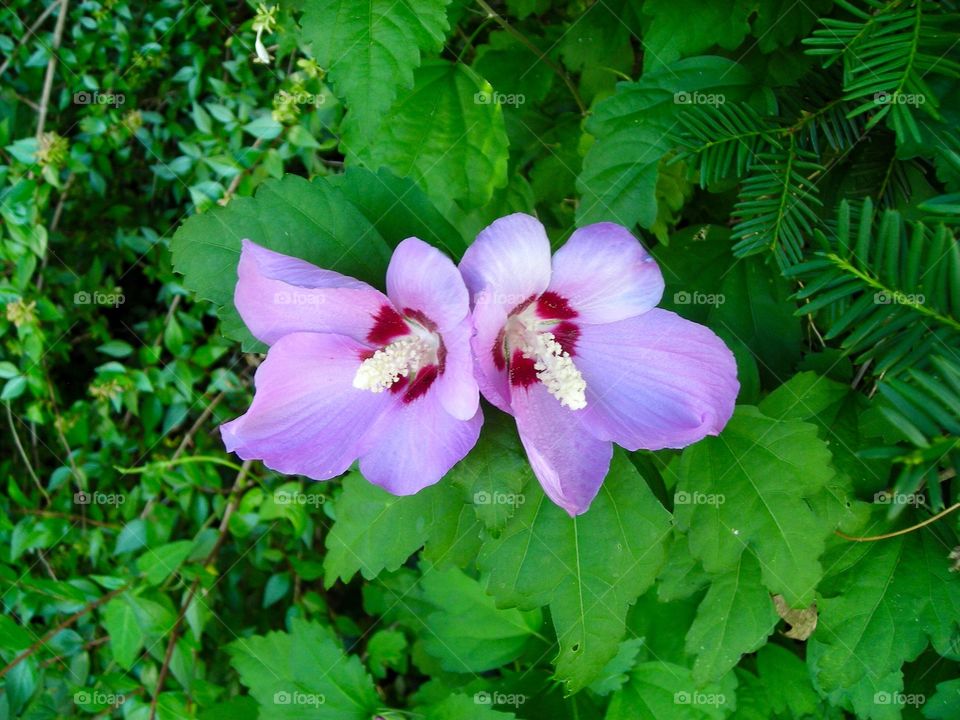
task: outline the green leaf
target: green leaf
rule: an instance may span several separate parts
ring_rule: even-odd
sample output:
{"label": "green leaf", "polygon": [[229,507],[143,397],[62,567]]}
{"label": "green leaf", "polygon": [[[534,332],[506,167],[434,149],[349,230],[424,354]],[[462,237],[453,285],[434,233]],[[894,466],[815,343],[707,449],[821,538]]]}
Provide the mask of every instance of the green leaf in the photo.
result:
{"label": "green leaf", "polygon": [[643,13],[651,18],[643,36],[644,54],[644,64],[647,69],[671,64],[679,58],[691,56],[718,46],[730,51],[738,47],[750,30],[749,19],[756,9],[756,3],[749,0],[722,0],[706,3],[695,0],[647,0],[643,5]]}
{"label": "green leaf", "polygon": [[137,561],[139,571],[144,574],[148,583],[152,585],[158,585],[175,572],[191,553],[193,546],[193,541],[184,540],[167,544],[154,549],[148,549]]}
{"label": "green leaf", "polygon": [[130,670],[144,645],[145,637],[139,624],[136,610],[132,603],[123,595],[113,599],[106,605],[104,613],[104,625],[110,640],[110,645],[113,657],[119,666],[125,670]]}
{"label": "green leaf", "polygon": [[425,633],[423,639],[425,650],[440,660],[444,670],[465,673],[478,673],[493,669],[513,661],[521,654],[530,638],[535,635],[542,625],[542,616],[539,608],[525,612],[513,608],[497,609],[491,596],[486,594],[479,582],[454,567],[442,571],[436,570],[424,572],[422,584],[425,600],[438,608],[424,620]]}
{"label": "green leaf", "polygon": [[424,716],[433,720],[511,720],[516,717],[513,713],[493,709],[491,692],[479,691],[472,697],[460,694],[453,694],[436,704],[420,708]]}
{"label": "green leaf", "polygon": [[763,582],[771,592],[783,594],[791,606],[808,606],[823,572],[818,559],[824,550],[825,540],[833,528],[830,518],[817,515],[808,504],[834,475],[829,451],[812,424],[796,421],[774,421],[750,406],[741,406],[719,437],[710,437],[686,449],[670,469],[678,478],[675,515],[679,527],[687,529],[691,552],[714,575],[735,570],[745,549],[754,554],[761,562]]}
{"label": "green leaf", "polygon": [[446,527],[445,523],[462,505],[459,492],[445,483],[431,486],[411,496],[395,496],[368,482],[357,472],[344,477],[342,494],[333,502],[336,520],[326,538],[327,555],[324,559],[325,586],[329,588],[340,578],[346,583],[359,571],[365,579],[372,579],[384,570],[391,572],[397,569],[429,539]]}
{"label": "green leaf", "polygon": [[246,342],[246,348],[255,346],[233,305],[233,298],[241,239],[247,238],[272,250],[291,255],[376,285],[382,284],[390,254],[388,247],[377,230],[349,201],[341,191],[322,178],[312,182],[293,176],[287,176],[279,181],[268,180],[261,185],[254,198],[236,197],[224,208],[218,207],[190,218],[176,232],[171,245],[175,270],[183,275],[186,286],[219,308],[224,335]]}
{"label": "green leaf", "polygon": [[407,661],[408,647],[407,637],[400,631],[388,629],[386,630],[379,630],[372,635],[366,645],[367,665],[375,678],[382,679],[386,677],[388,669],[394,669],[401,674],[406,673],[408,665]]}
{"label": "green leaf", "polygon": [[232,666],[239,672],[241,681],[260,704],[260,719],[269,720],[328,718],[342,720],[370,720],[381,704],[373,682],[357,657],[345,654],[333,632],[317,623],[294,617],[291,624],[291,633],[271,632],[265,635],[239,639],[228,646]]}
{"label": "green leaf", "polygon": [[303,5],[302,29],[304,39],[311,43],[313,55],[319,64],[326,69],[337,91],[346,101],[350,121],[363,134],[374,132],[383,116],[396,97],[398,88],[410,88],[414,81],[413,71],[421,64],[421,51],[438,51],[447,31],[446,6],[450,0],[373,0],[367,3],[357,3],[350,0],[306,0]]}
{"label": "green leaf", "polygon": [[596,679],[616,653],[624,633],[627,609],[654,580],[664,557],[670,518],[626,456],[617,451],[604,484],[588,513],[571,519],[531,484],[526,503],[520,507],[499,538],[486,542],[477,561],[482,571],[489,575],[487,590],[496,597],[498,606],[531,609],[548,604],[560,644],[556,673],[571,694]]}
{"label": "green leaf", "polygon": [[722,720],[735,705],[736,679],[729,673],[721,682],[701,686],[694,682],[689,669],[672,663],[656,661],[643,663],[635,667],[627,684],[613,696],[604,720],[660,720],[665,717],[674,720]]}
{"label": "green leaf", "polygon": [[814,716],[821,702],[811,682],[810,674],[804,661],[794,653],[778,644],[770,643],[759,649],[756,655],[758,674],[768,692],[770,705],[774,713],[781,715],[789,713],[796,717]]}
{"label": "green leaf", "polygon": [[659,161],[672,146],[669,134],[687,105],[684,100],[700,99],[696,93],[704,94],[703,102],[730,102],[743,98],[754,81],[744,67],[724,58],[707,56],[686,59],[644,74],[640,81],[619,83],[616,93],[597,104],[586,128],[596,139],[586,156],[576,185],[582,196],[577,212],[577,225],[607,220],[630,227],[637,224],[649,229],[656,222],[658,209],[656,192]]}
{"label": "green leaf", "polygon": [[960,679],[939,683],[935,694],[926,701],[923,710],[923,716],[932,720],[952,720],[960,716]]}
{"label": "green leaf", "polygon": [[824,560],[836,568],[824,581],[821,598],[818,602],[819,616],[817,628],[808,642],[808,661],[818,684],[834,701],[847,703],[854,712],[865,717],[876,711],[873,695],[879,692],[898,693],[903,691],[902,664],[916,659],[930,642],[940,654],[955,654],[960,638],[960,586],[950,571],[946,548],[928,529],[881,541],[851,544],[840,540]]}
{"label": "green leaf", "polygon": [[699,684],[720,679],[736,665],[743,654],[755,651],[765,643],[779,620],[769,594],[762,584],[760,566],[752,553],[742,553],[735,569],[714,578],[706,595],[698,608],[696,617],[686,636],[686,650],[696,658],[693,668],[693,678]]}
{"label": "green leaf", "polygon": [[491,199],[494,190],[507,183],[507,140],[501,105],[488,101],[492,88],[463,65],[437,60],[425,64],[416,72],[413,90],[400,98],[385,116],[380,132],[372,136],[353,127],[343,128],[342,144],[348,164],[360,163],[372,169],[385,167],[402,177],[410,177],[422,187],[433,200],[443,198],[447,205],[455,201],[467,208],[482,206]]}

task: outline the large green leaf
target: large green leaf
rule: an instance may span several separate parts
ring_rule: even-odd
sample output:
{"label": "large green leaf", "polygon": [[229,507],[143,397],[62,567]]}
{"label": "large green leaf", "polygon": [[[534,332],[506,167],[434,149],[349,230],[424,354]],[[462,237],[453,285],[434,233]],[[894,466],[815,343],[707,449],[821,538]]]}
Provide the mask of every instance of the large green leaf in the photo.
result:
{"label": "large green leaf", "polygon": [[779,620],[769,593],[762,584],[760,566],[752,553],[742,553],[734,570],[714,578],[706,595],[698,608],[696,617],[686,636],[686,650],[697,657],[693,669],[693,677],[698,684],[719,679],[733,668],[743,654],[752,652],[764,644]]}
{"label": "large green leaf", "polygon": [[260,705],[260,718],[267,720],[293,719],[370,720],[382,704],[373,682],[357,657],[345,654],[336,637],[328,628],[301,618],[293,618],[290,633],[276,632],[239,639],[228,646],[231,663]]}
{"label": "large green leaf", "polygon": [[437,60],[425,64],[416,72],[413,90],[398,100],[385,116],[380,133],[370,135],[359,131],[355,126],[345,129],[342,136],[342,146],[349,163],[361,163],[372,169],[387,167],[400,176],[409,176],[422,186],[434,201],[458,202],[467,208],[482,206],[491,199],[494,189],[505,186],[507,179],[507,140],[501,105],[490,101],[492,88],[463,65]]}
{"label": "large green leaf", "polygon": [[495,607],[493,598],[486,594],[478,582],[457,568],[425,571],[422,582],[424,599],[438,608],[424,619],[424,646],[429,653],[440,660],[444,670],[459,672],[479,673],[507,664],[518,657],[531,637],[535,635],[543,623],[540,608],[524,612],[515,608],[499,609]]}
{"label": "large green leaf", "polygon": [[[951,573],[947,555],[950,551],[931,530],[925,529],[887,540],[853,544],[840,540],[824,558],[835,570],[824,580],[817,628],[809,641],[808,661],[820,687],[836,702],[842,703],[862,717],[881,717],[883,709],[875,704],[873,696],[879,693],[894,694],[903,692],[902,664],[918,657],[930,642],[940,654],[955,655],[960,643],[960,585]],[[884,524],[875,523],[874,532]]]}
{"label": "large green leaf", "polygon": [[[368,482],[358,473],[351,473],[344,478],[342,492],[333,505],[336,520],[326,538],[327,553],[324,559],[325,585],[330,588],[338,578],[348,581],[359,571],[365,579],[373,579],[383,570],[392,571],[397,569],[431,537],[444,537],[451,545],[462,536],[455,533],[459,511],[465,510],[459,490],[446,483],[431,486],[412,496],[395,496]],[[454,532],[449,526],[452,519]]]}
{"label": "large green leaf", "polygon": [[736,679],[730,673],[719,682],[703,686],[696,684],[688,668],[668,662],[655,661],[642,663],[634,668],[629,682],[613,696],[604,720],[660,720],[667,717],[673,720],[722,720],[736,704],[735,697]]}
{"label": "large green leaf", "polygon": [[375,132],[384,113],[397,95],[398,88],[409,88],[413,83],[413,72],[420,64],[422,51],[439,51],[448,27],[445,8],[450,0],[373,0],[363,3],[346,0],[306,0],[303,5],[302,25],[304,38],[310,42],[314,57],[327,72],[339,94],[343,96],[350,113],[350,121],[363,133]]}
{"label": "large green leaf", "polygon": [[104,625],[110,640],[110,645],[113,657],[119,666],[125,670],[130,670],[144,645],[145,639],[144,634],[139,624],[136,610],[131,602],[124,594],[111,600],[106,606],[104,613]]}
{"label": "large green leaf", "polygon": [[212,302],[219,308],[224,334],[253,346],[251,338],[233,305],[241,240],[247,238],[272,250],[301,258],[317,265],[378,285],[382,284],[390,254],[389,248],[377,229],[355,208],[342,191],[321,178],[311,182],[289,175],[278,181],[266,181],[252,198],[236,197],[224,208],[219,207],[190,218],[178,229],[171,243],[175,271],[184,275],[184,284],[201,298]]}
{"label": "large green leaf", "polygon": [[677,497],[688,501],[677,503],[674,514],[679,525],[687,530],[691,551],[712,575],[735,570],[745,550],[754,554],[761,564],[763,582],[771,592],[783,594],[792,606],[805,606],[812,603],[814,590],[823,573],[818,559],[833,528],[832,518],[816,514],[808,502],[823,491],[834,474],[826,444],[818,437],[816,425],[798,421],[772,420],[750,406],[741,406],[719,437],[710,437],[689,448],[670,468],[677,475]]}
{"label": "large green leaf", "polygon": [[596,679],[608,661],[615,656],[625,631],[625,619],[629,606],[653,581],[665,556],[665,543],[669,530],[669,516],[624,454],[617,452],[605,482],[587,514],[572,519],[533,486],[527,494],[527,501],[507,524],[501,536],[485,543],[477,563],[488,576],[488,591],[494,595],[499,606],[526,609],[549,605],[559,642],[556,673],[572,693]]}
{"label": "large green leaf", "polygon": [[596,139],[586,156],[577,185],[582,197],[577,212],[577,221],[580,225],[605,220],[616,222],[629,227],[637,223],[646,228],[652,227],[657,217],[656,191],[659,161],[671,148],[669,134],[678,122],[678,117],[686,108],[685,100],[709,102],[729,102],[745,98],[753,82],[751,76],[743,67],[728,59],[708,56],[686,59],[645,73],[638,82],[620,82],[614,95],[597,104],[586,128]]}
{"label": "large green leaf", "polygon": [[[648,68],[669,64],[680,58],[703,52],[715,46],[730,50],[736,48],[750,31],[749,17],[756,11],[756,3],[752,0],[715,0],[706,4],[695,0],[647,0],[643,5],[643,14],[650,17],[647,29],[643,36],[644,44],[644,64]],[[691,17],[696,17],[696,22],[691,22]]]}

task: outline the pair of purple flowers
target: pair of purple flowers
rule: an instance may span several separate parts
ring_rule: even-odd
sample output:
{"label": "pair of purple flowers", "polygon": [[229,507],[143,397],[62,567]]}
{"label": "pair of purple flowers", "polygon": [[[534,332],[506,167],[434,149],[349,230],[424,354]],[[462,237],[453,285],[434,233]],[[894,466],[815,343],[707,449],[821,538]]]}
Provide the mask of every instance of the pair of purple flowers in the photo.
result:
{"label": "pair of purple flowers", "polygon": [[581,228],[552,256],[544,227],[532,216],[517,213],[497,220],[478,235],[458,267],[441,252],[414,237],[399,243],[388,266],[385,295],[365,283],[243,241],[234,303],[252,333],[271,348],[255,376],[256,394],[247,413],[221,427],[226,448],[245,459],[259,459],[276,471],[326,480],[345,472],[357,458],[364,477],[392,493],[405,496],[437,482],[476,444],[482,423],[479,395],[514,417],[533,470],[550,499],[573,516],[587,511],[608,470],[614,442],[630,450],[679,448],[719,432],[731,416],[739,387],[733,354],[711,330],[657,307],[665,285],[657,263],[624,227],[605,222]]}

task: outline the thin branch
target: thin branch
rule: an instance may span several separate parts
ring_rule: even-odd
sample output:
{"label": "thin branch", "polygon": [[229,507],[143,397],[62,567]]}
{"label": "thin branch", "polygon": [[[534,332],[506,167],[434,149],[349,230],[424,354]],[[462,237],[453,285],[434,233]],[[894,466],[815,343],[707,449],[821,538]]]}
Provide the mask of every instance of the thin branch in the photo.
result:
{"label": "thin branch", "polygon": [[43,12],[26,31],[12,50],[9,55],[0,67],[0,77],[4,73],[11,63],[16,53],[22,45],[26,43],[29,38],[34,35],[36,31],[60,3],[56,0],[53,1]]}
{"label": "thin branch", "polygon": [[60,46],[65,25],[69,0],[60,0],[60,7],[51,48],[51,56],[48,61],[39,108],[38,126],[36,136],[39,141],[44,132],[45,125],[57,59],[56,52]]}
{"label": "thin branch", "polygon": [[582,115],[587,115],[587,109],[579,95],[575,85],[569,75],[556,63],[531,42],[527,37],[517,30],[505,19],[501,16],[484,0],[476,0],[478,5],[482,8],[489,18],[494,20],[507,32],[513,36],[526,47],[534,53],[560,77],[569,89]]}
{"label": "thin branch", "polygon": [[915,525],[899,530],[881,535],[864,537],[850,536],[838,530],[833,531],[835,534],[844,539],[855,542],[870,542],[882,540],[906,534],[922,528],[936,521],[959,508],[960,508],[960,503],[956,503],[948,508],[933,516]]}
{"label": "thin branch", "polygon": [[9,401],[5,405],[7,417],[11,433],[14,439],[15,445],[27,469],[28,473],[45,499],[45,502],[48,506],[50,502],[50,497],[36,474],[17,433]]}
{"label": "thin branch", "polygon": [[[166,678],[169,672],[169,668],[183,622],[200,586],[199,576],[193,582],[175,621],[165,653],[163,662],[157,678],[156,688],[150,704],[149,720],[155,720],[158,701]],[[211,564],[216,558],[222,546],[226,536],[229,521],[238,504],[240,495],[252,461],[244,462],[235,480],[231,493],[231,497],[226,507],[219,527],[218,536],[215,544],[203,563],[204,567]]]}
{"label": "thin branch", "polygon": [[107,593],[96,600],[91,602],[63,621],[18,655],[0,671],[0,678],[4,677],[18,664],[35,653],[49,641],[63,630],[71,626],[78,620],[97,608],[105,604],[131,587],[128,583]]}

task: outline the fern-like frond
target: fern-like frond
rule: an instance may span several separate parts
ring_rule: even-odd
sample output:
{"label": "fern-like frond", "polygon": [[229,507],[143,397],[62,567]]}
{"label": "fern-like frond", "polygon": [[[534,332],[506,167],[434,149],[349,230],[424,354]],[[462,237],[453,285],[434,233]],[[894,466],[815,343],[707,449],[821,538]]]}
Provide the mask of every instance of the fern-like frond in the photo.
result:
{"label": "fern-like frond", "polygon": [[916,113],[923,112],[939,120],[937,96],[928,86],[928,75],[960,78],[960,63],[952,51],[960,21],[960,15],[950,11],[946,4],[935,0],[862,0],[858,3],[847,0],[837,0],[836,4],[846,10],[855,19],[821,18],[821,27],[804,40],[810,54],[825,58],[824,65],[829,66],[839,61],[843,66],[844,99],[854,104],[847,117],[869,115],[867,130],[888,116],[900,142],[910,139],[922,140]]}
{"label": "fern-like frond", "polygon": [[700,186],[706,187],[724,179],[743,176],[750,170],[759,153],[774,148],[781,148],[781,143],[777,138],[776,129],[768,119],[762,117],[747,103],[730,103],[716,106],[702,105],[693,107],[680,118],[681,131],[674,136],[674,140],[679,147],[678,159],[687,159],[698,169]]}
{"label": "fern-like frond", "polygon": [[805,235],[810,235],[820,222],[816,211],[822,204],[816,192],[816,182],[824,170],[816,155],[797,146],[795,134],[790,134],[785,145],[778,150],[760,154],[753,165],[751,173],[743,182],[735,213],[739,220],[733,229],[734,253],[738,256],[745,256],[773,249],[780,267],[787,267],[802,260]]}

